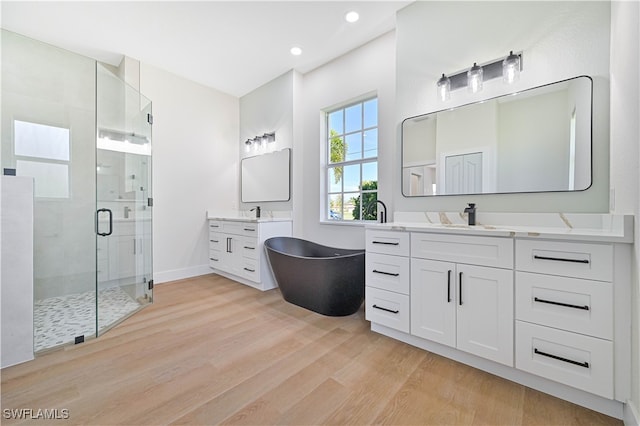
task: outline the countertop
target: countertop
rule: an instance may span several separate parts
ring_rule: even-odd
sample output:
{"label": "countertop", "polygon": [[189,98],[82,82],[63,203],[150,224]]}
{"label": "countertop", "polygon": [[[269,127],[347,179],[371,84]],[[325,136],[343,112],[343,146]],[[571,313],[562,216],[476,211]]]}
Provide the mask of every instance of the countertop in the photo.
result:
{"label": "countertop", "polygon": [[[421,214],[396,212],[393,217],[401,220],[388,223],[367,224],[365,228],[417,232],[425,232],[449,234],[521,238],[535,238],[603,242],[632,243],[634,217],[630,215],[560,214],[517,214],[501,213],[497,214],[485,213],[477,218],[477,225],[471,227],[462,221],[463,216],[456,213],[430,212]],[[500,225],[500,219],[504,221],[505,225]],[[424,218],[427,220],[415,220]]]}

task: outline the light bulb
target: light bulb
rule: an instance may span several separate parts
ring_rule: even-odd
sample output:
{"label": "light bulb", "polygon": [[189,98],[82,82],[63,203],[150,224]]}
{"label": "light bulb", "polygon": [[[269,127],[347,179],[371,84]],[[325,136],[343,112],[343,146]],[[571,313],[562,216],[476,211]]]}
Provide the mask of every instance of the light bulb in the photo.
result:
{"label": "light bulb", "polygon": [[503,71],[503,82],[510,84],[519,80],[520,74],[520,56],[513,54],[512,50],[509,55],[504,59],[502,63]]}
{"label": "light bulb", "polygon": [[450,99],[450,79],[443,74],[442,73],[442,77],[437,81],[437,88],[438,96],[440,100],[445,101]]}
{"label": "light bulb", "polygon": [[483,82],[483,68],[479,66],[474,62],[473,66],[469,70],[467,73],[467,82],[468,90],[472,93],[476,93],[482,90]]}

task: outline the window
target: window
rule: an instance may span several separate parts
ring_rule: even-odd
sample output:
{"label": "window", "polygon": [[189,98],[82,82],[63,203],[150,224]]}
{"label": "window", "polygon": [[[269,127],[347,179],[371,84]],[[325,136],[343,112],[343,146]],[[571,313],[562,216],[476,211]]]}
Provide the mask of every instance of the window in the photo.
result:
{"label": "window", "polygon": [[17,175],[34,177],[34,188],[36,197],[51,198],[69,198],[69,176],[70,144],[69,129],[15,120],[14,125],[14,144]]}
{"label": "window", "polygon": [[326,219],[333,221],[375,220],[377,215],[377,194],[378,172],[377,168],[378,142],[378,98],[372,98],[326,112],[326,150],[328,158],[326,160]]}

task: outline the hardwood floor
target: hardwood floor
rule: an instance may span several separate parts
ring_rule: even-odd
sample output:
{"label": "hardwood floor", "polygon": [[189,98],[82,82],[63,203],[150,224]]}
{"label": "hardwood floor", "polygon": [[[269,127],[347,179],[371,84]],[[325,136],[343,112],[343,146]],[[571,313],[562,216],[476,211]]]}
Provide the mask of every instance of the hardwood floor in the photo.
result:
{"label": "hardwood floor", "polygon": [[[372,332],[362,310],[352,316],[339,318],[326,317],[284,302],[277,290],[262,293],[214,274],[156,286],[154,303],[99,338],[43,355],[33,361],[1,370],[2,424],[124,424],[128,425],[185,424],[359,424],[544,425],[622,424],[622,422]],[[36,419],[39,409],[57,410],[55,414],[69,419],[50,420]],[[31,409],[27,419],[10,418],[11,409]]]}

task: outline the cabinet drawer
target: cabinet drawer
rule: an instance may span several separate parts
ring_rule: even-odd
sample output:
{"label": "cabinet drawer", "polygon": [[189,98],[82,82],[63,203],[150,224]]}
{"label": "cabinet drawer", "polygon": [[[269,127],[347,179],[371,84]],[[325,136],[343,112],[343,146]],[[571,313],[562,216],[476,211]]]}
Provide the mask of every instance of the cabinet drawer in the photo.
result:
{"label": "cabinet drawer", "polygon": [[221,221],[213,220],[209,220],[209,228],[211,233],[211,231],[215,232],[219,232],[222,231],[222,223]]}
{"label": "cabinet drawer", "polygon": [[257,259],[259,258],[257,238],[245,237],[242,241],[241,246],[242,256],[246,258]]}
{"label": "cabinet drawer", "polygon": [[605,339],[613,339],[613,292],[611,283],[523,272],[516,272],[516,318],[521,320],[593,336]]}
{"label": "cabinet drawer", "polygon": [[243,223],[242,226],[242,235],[253,237],[254,237],[258,235],[258,227],[256,223]]}
{"label": "cabinet drawer", "polygon": [[517,270],[604,281],[612,281],[613,271],[613,246],[606,244],[595,244],[530,240],[516,240],[516,266]]}
{"label": "cabinet drawer", "polygon": [[245,278],[255,282],[260,282],[260,276],[259,261],[252,259],[248,259],[244,258],[242,262],[241,272]]}
{"label": "cabinet drawer", "polygon": [[220,268],[222,261],[221,252],[216,250],[210,250],[209,253],[209,266],[216,269]]}
{"label": "cabinet drawer", "polygon": [[409,258],[405,257],[379,254],[375,253],[367,253],[365,258],[366,268],[366,285],[377,288],[404,294],[409,294],[410,281],[409,276]]}
{"label": "cabinet drawer", "polygon": [[222,250],[225,246],[225,239],[223,235],[217,232],[210,232],[209,237],[209,246],[210,250]]}
{"label": "cabinet drawer", "polygon": [[485,266],[504,268],[513,268],[513,240],[509,238],[483,237],[421,233],[412,232],[411,237],[411,249],[412,257]]}
{"label": "cabinet drawer", "polygon": [[366,251],[369,252],[394,255],[399,256],[409,256],[409,233],[404,232],[375,230],[368,229],[366,232]]}
{"label": "cabinet drawer", "polygon": [[366,319],[372,322],[399,330],[408,333],[410,325],[409,296],[366,286],[365,289],[365,313]]}
{"label": "cabinet drawer", "polygon": [[596,394],[609,399],[613,399],[613,343],[609,341],[542,326],[516,321],[516,368],[574,387]]}

